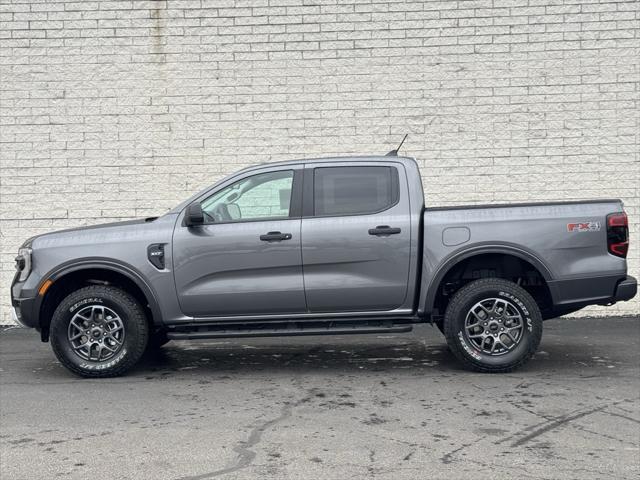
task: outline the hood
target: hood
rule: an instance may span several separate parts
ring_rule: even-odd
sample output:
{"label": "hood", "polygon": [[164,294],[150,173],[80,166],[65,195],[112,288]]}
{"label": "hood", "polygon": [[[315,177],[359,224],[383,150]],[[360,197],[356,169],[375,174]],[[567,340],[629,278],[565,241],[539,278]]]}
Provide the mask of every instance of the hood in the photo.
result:
{"label": "hood", "polygon": [[35,240],[46,238],[53,238],[57,236],[76,233],[105,229],[119,228],[150,223],[152,223],[160,217],[147,217],[147,218],[116,222],[112,222],[101,224],[91,225],[60,230],[45,233],[40,235],[34,236],[26,240],[22,246],[24,248],[31,247]]}

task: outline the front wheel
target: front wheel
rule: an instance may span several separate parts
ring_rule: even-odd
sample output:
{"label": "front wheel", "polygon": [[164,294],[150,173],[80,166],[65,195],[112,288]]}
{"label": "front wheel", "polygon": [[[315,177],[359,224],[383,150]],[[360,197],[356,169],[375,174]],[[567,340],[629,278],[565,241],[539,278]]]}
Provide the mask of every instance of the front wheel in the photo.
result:
{"label": "front wheel", "polygon": [[60,362],[68,369],[74,373],[84,377],[111,377],[121,375],[136,364],[144,352],[148,338],[148,326],[144,312],[138,302],[125,291],[109,286],[88,286],[73,292],[60,303],[53,314],[50,329],[50,337],[53,350]]}
{"label": "front wheel", "polygon": [[537,350],[542,334],[542,318],[538,305],[528,292],[514,283],[503,279],[490,278],[475,281],[466,285],[455,294],[446,310],[444,320],[444,332],[449,346],[454,354],[467,368],[477,371],[494,373],[511,371],[527,362]]}

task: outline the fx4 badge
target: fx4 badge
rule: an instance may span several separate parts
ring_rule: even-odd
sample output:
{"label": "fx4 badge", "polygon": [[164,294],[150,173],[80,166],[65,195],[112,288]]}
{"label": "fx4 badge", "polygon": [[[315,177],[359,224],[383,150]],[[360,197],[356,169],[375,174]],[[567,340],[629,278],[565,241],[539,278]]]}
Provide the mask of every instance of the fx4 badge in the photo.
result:
{"label": "fx4 badge", "polygon": [[601,227],[599,222],[582,222],[578,223],[567,223],[567,232],[591,232],[600,231]]}

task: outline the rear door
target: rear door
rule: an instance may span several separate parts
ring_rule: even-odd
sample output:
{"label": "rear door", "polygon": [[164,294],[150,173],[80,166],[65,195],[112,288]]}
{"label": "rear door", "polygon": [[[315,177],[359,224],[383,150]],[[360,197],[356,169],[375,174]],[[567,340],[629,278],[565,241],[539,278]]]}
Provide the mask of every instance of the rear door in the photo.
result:
{"label": "rear door", "polygon": [[302,240],[303,273],[307,306],[310,312],[381,311],[397,309],[402,306],[406,298],[410,261],[410,208],[404,168],[399,162],[345,162],[306,165],[304,177]]}

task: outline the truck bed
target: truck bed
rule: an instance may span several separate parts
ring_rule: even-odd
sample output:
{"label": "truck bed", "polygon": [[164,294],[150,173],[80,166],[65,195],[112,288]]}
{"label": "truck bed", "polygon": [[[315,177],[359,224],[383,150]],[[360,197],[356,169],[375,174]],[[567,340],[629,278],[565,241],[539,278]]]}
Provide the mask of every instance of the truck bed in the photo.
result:
{"label": "truck bed", "polygon": [[[429,313],[431,295],[452,266],[467,256],[482,254],[491,255],[510,255],[530,264],[546,281],[555,305],[570,310],[589,304],[607,302],[614,294],[617,284],[626,277],[626,260],[609,253],[607,249],[607,214],[623,211],[623,203],[618,199],[478,205],[425,208],[423,214],[422,292],[430,292],[424,295],[425,312]],[[476,271],[471,274],[481,277],[491,272]]]}

